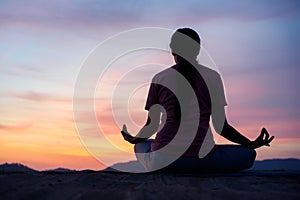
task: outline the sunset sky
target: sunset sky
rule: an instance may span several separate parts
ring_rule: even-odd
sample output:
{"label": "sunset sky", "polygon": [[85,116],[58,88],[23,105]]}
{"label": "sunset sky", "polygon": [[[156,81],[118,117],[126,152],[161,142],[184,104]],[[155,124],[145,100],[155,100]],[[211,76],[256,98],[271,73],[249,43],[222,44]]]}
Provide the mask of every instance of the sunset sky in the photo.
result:
{"label": "sunset sky", "polygon": [[[130,29],[148,27],[159,27],[174,30],[180,27],[191,27],[200,34],[203,46],[214,61],[222,75],[226,91],[228,121],[250,139],[254,139],[259,133],[262,127],[266,127],[275,138],[270,147],[263,147],[258,150],[257,160],[273,158],[300,158],[300,96],[299,92],[300,56],[300,1],[276,1],[240,1],[236,0],[182,1],[121,1],[65,0],[41,1],[35,0],[19,1],[1,0],[0,6],[0,163],[9,162],[22,163],[36,169],[47,169],[61,167],[76,169],[101,169],[106,166],[97,160],[84,145],[82,133],[78,133],[74,120],[72,99],[77,77],[84,61],[92,50],[100,43],[111,36]],[[119,132],[119,123],[115,122],[111,112],[102,111],[104,105],[110,105],[111,101],[99,98],[95,100],[95,112],[106,135],[114,144],[125,151],[131,152],[131,145],[124,142]],[[123,76],[122,72],[130,65],[142,64],[145,60],[149,62],[161,63],[162,67],[174,64],[170,54],[146,51],[130,57],[131,63],[116,62],[116,70],[110,72],[110,77],[114,78]],[[141,89],[136,91],[128,102],[132,119],[138,126],[142,126],[146,117],[144,106],[148,85],[146,83]],[[112,163],[123,162],[134,157],[122,157],[104,146],[95,133],[99,130],[92,129],[90,138],[96,151]],[[127,84],[134,84],[141,80],[149,82],[157,69],[144,66],[137,73],[136,81]],[[104,84],[99,86],[96,94],[105,95],[109,88]],[[118,104],[118,98],[115,103],[125,112],[128,108]],[[127,127],[135,135],[137,128]],[[228,143],[219,137],[218,143]],[[90,123],[88,115],[83,123]],[[115,112],[115,115],[122,115],[122,112]],[[106,90],[100,90],[102,85]]]}

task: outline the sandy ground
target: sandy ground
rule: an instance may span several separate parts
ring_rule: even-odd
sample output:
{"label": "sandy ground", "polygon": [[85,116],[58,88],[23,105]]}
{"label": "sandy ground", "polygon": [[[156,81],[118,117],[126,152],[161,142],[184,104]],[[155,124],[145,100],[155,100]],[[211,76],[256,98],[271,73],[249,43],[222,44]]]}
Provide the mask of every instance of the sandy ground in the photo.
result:
{"label": "sandy ground", "polygon": [[145,199],[228,199],[240,199],[244,200],[249,199],[282,199],[286,200],[295,199],[300,200],[300,175],[276,175],[242,176],[222,175],[224,176],[200,175],[160,174],[156,173],[146,174],[106,173],[98,172],[96,173],[78,173],[64,174],[54,173],[50,174],[40,173],[22,173],[0,174],[0,198],[3,199],[136,199],[140,200]]}

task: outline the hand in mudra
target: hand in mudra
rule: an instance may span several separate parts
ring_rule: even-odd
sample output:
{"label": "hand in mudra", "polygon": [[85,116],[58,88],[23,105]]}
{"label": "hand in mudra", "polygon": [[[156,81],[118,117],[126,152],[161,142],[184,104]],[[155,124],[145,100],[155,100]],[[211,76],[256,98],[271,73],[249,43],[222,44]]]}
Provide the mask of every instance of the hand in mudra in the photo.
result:
{"label": "hand in mudra", "polygon": [[142,138],[134,136],[133,136],[129,133],[125,124],[124,124],[122,129],[121,132],[122,135],[125,141],[127,141],[132,144],[136,144],[142,142],[143,142],[148,139],[146,138]]}
{"label": "hand in mudra", "polygon": [[253,141],[251,141],[250,146],[250,147],[254,149],[259,148],[263,146],[270,146],[271,141],[274,139],[274,136],[270,136],[268,132],[264,127],[261,131],[260,135]]}
{"label": "hand in mudra", "polygon": [[134,138],[127,130],[127,128],[125,124],[124,124],[121,132],[124,139],[125,140],[131,143],[133,143]]}

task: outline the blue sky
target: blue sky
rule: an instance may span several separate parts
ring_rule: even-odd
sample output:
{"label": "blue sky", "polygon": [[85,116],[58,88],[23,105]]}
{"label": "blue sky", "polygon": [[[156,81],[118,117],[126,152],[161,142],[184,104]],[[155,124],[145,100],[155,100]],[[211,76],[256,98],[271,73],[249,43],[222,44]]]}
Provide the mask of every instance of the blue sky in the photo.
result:
{"label": "blue sky", "polygon": [[[267,126],[278,139],[278,149],[272,154],[262,151],[261,158],[276,157],[276,154],[282,157],[300,157],[298,144],[299,140],[300,100],[298,89],[299,84],[300,60],[300,1],[239,1],[235,0],[225,1],[218,0],[206,1],[95,1],[88,0],[65,1],[13,1],[5,0],[0,2],[0,112],[0,149],[6,149],[7,155],[11,155],[18,149],[12,143],[23,149],[29,144],[38,146],[48,153],[42,146],[47,144],[56,148],[81,145],[73,139],[71,143],[58,141],[58,137],[76,135],[72,118],[72,99],[74,84],[82,62],[95,46],[110,36],[129,29],[145,27],[160,27],[174,30],[179,27],[193,27],[201,36],[203,45],[212,57],[222,74],[227,93],[229,121],[253,139],[262,126]],[[42,167],[47,165],[30,158],[22,159],[26,162],[31,162]],[[18,160],[18,157],[8,157],[2,156],[0,161]],[[280,146],[285,141],[291,142],[290,147]],[[43,133],[45,129],[53,129],[54,135],[51,131]],[[36,136],[38,132],[45,136]],[[32,142],[25,137],[33,138]],[[145,72],[145,77],[150,75]]]}

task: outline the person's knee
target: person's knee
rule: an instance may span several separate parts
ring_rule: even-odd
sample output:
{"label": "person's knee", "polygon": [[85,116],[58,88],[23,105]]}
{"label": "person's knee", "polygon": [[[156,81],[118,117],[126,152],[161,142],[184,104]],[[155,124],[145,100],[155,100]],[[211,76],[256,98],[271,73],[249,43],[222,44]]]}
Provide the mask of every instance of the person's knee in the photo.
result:
{"label": "person's knee", "polygon": [[251,168],[255,160],[256,156],[256,151],[254,149],[248,148],[247,147],[247,152],[245,156],[246,162],[245,161],[246,165],[245,168]]}
{"label": "person's knee", "polygon": [[140,148],[139,149],[138,144],[135,144],[134,147],[134,152],[136,153],[140,153],[138,152]]}
{"label": "person's knee", "polygon": [[146,153],[151,151],[151,145],[153,141],[152,139],[149,139],[143,142],[139,143],[138,143],[134,145],[134,152],[137,153]]}
{"label": "person's knee", "polygon": [[256,151],[253,149],[249,149],[249,156],[250,160],[254,162],[255,159],[257,154],[256,155]]}

